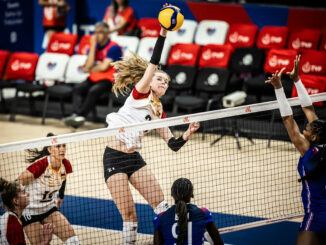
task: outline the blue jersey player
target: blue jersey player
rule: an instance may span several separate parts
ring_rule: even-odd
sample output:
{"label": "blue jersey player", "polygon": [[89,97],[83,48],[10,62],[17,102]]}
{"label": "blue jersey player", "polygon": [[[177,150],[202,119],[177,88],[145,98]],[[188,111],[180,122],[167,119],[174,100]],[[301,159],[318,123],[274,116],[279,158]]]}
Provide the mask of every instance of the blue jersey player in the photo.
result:
{"label": "blue jersey player", "polygon": [[190,202],[191,197],[193,197],[193,186],[189,179],[184,178],[180,178],[173,183],[171,191],[176,204],[172,206],[167,210],[157,215],[153,221],[155,229],[154,234],[154,244],[174,245],[175,244],[192,244],[196,245],[203,244],[205,231],[207,230],[214,244],[220,245],[224,244],[216,227],[211,214],[207,209],[198,207]]}
{"label": "blue jersey player", "polygon": [[299,182],[302,182],[302,201],[305,211],[305,215],[298,234],[296,244],[299,245],[317,245],[326,244],[326,166],[326,121],[318,119],[313,107],[312,102],[307,92],[298,75],[300,60],[299,54],[294,61],[294,67],[292,71],[287,73],[295,84],[302,109],[306,116],[308,121],[306,128],[301,133],[293,117],[292,110],[285,96],[280,79],[284,68],[279,72],[274,73],[265,83],[270,83],[274,86],[275,92],[283,122],[286,128],[292,142],[301,155],[298,165],[298,171],[301,177]]}

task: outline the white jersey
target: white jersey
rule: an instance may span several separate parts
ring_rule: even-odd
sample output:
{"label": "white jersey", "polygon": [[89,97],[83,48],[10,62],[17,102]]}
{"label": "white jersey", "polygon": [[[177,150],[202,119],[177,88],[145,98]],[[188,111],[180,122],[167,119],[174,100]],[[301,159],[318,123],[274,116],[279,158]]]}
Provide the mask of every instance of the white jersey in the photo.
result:
{"label": "white jersey", "polygon": [[8,211],[1,216],[0,217],[0,243],[1,245],[20,244],[26,244],[26,243],[23,230],[21,221],[15,213]]}
{"label": "white jersey", "polygon": [[[161,102],[155,98],[151,89],[147,94],[140,93],[134,88],[132,92],[125,102],[125,104],[121,107],[117,113],[111,113],[107,115],[106,120],[108,127],[114,127],[127,125],[133,123],[141,122],[159,119],[166,117]],[[141,141],[144,135],[143,130],[138,132],[120,133],[117,137],[123,142],[125,143],[128,150],[134,150],[139,151],[141,148]]]}
{"label": "white jersey", "polygon": [[33,174],[35,179],[30,183],[25,186],[25,190],[29,193],[30,203],[23,212],[23,216],[28,220],[30,215],[37,215],[45,213],[54,207],[56,207],[57,201],[57,196],[58,192],[61,187],[62,183],[66,178],[66,174],[68,174],[72,172],[71,164],[67,159],[63,159],[62,163],[59,170],[55,170],[51,167],[50,156],[39,159],[35,162],[26,169]]}

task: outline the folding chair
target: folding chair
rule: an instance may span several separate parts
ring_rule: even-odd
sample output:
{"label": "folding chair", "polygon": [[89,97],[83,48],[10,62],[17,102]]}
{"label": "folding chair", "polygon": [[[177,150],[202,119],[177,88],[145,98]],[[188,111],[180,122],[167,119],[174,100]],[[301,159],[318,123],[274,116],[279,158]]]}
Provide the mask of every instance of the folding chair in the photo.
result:
{"label": "folding chair", "polygon": [[258,32],[258,28],[256,25],[250,24],[231,24],[228,33],[226,41],[226,43],[232,45],[234,48],[239,47],[252,47],[255,45],[256,41],[256,37]]}
{"label": "folding chair", "polygon": [[200,45],[211,44],[224,44],[226,39],[227,34],[229,29],[229,25],[228,23],[224,21],[212,20],[204,20],[200,22],[199,22],[195,36],[195,43]]}
{"label": "folding chair", "polygon": [[321,30],[313,29],[306,28],[304,29],[295,29],[291,31],[290,30],[289,40],[288,38],[287,48],[290,49],[300,50],[309,49],[313,49],[317,50],[318,45],[321,34]]}
{"label": "folding chair", "polygon": [[172,45],[179,43],[193,43],[195,34],[198,24],[197,22],[193,20],[189,20],[185,19],[181,27],[177,31],[169,32],[167,36],[167,38],[171,44]]}

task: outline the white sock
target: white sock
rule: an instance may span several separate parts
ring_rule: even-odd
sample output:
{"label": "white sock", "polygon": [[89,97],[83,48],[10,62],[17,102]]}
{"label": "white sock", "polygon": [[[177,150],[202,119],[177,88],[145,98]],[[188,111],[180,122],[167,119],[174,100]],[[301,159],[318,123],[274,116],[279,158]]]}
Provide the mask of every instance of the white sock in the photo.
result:
{"label": "white sock", "polygon": [[73,237],[68,238],[65,243],[67,245],[80,245],[80,242],[77,236],[73,236]]}
{"label": "white sock", "polygon": [[207,231],[204,233],[204,236],[208,243],[212,245],[214,244],[214,242]]}
{"label": "white sock", "polygon": [[168,201],[163,200],[154,210],[154,213],[157,215],[165,211],[169,208],[169,206],[167,202]]}
{"label": "white sock", "polygon": [[136,243],[137,235],[137,222],[123,222],[123,245],[135,244]]}

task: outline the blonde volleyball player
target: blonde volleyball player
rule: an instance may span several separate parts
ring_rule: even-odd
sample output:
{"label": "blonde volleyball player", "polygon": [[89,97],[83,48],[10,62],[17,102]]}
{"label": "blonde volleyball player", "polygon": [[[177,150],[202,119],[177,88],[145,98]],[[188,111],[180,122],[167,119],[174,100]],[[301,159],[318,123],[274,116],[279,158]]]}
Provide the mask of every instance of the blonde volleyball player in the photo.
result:
{"label": "blonde volleyball player", "polygon": [[272,75],[265,83],[271,83],[275,87],[275,92],[283,122],[286,128],[292,142],[300,154],[298,166],[298,170],[302,184],[302,199],[305,215],[300,227],[296,243],[298,245],[319,245],[326,244],[326,121],[318,119],[310,98],[298,75],[300,60],[300,54],[295,59],[293,71],[287,73],[295,84],[302,109],[306,116],[308,121],[306,128],[301,133],[298,126],[293,117],[292,110],[285,96],[280,78],[284,69]]}
{"label": "blonde volleyball player", "polygon": [[[54,227],[54,234],[60,238],[66,245],[78,245],[80,243],[70,223],[58,209],[63,199],[67,175],[73,172],[70,162],[65,158],[66,150],[66,144],[60,144],[47,147],[44,147],[42,151],[34,150],[29,150],[30,155],[27,161],[32,163],[26,170],[22,172],[18,179],[21,184],[25,186],[26,191],[28,191],[30,195],[30,203],[25,209],[22,215],[22,223],[26,234],[31,244],[39,244],[43,242],[43,237],[42,233],[44,223],[51,223]],[[51,132],[48,136],[54,136]],[[59,192],[59,200],[57,197]]]}
{"label": "blonde volleyball player", "polygon": [[[168,208],[168,204],[164,199],[163,193],[159,184],[155,177],[139,153],[143,136],[145,132],[140,132],[122,133],[109,139],[103,158],[105,181],[115,203],[118,208],[123,220],[123,244],[135,244],[137,231],[137,217],[133,198],[129,186],[129,182],[140,193],[153,209],[157,215]],[[118,71],[113,89],[116,93],[118,91],[123,93],[128,91],[128,86],[135,85],[130,95],[123,106],[117,113],[110,113],[107,118],[108,127],[120,126],[138,122],[144,122],[150,120],[162,119],[166,117],[159,98],[164,95],[168,87],[170,78],[165,72],[156,68],[159,63],[167,31],[161,28],[160,34],[155,45],[152,57],[149,63],[134,54],[127,60],[115,62],[114,64]],[[191,123],[185,133],[180,137],[176,139],[171,132],[168,127],[157,130],[163,139],[173,151],[177,151],[186,143],[189,138],[199,127],[199,123]]]}

